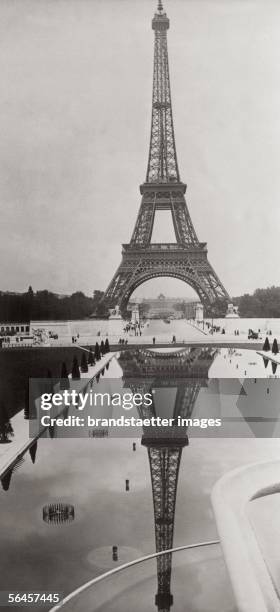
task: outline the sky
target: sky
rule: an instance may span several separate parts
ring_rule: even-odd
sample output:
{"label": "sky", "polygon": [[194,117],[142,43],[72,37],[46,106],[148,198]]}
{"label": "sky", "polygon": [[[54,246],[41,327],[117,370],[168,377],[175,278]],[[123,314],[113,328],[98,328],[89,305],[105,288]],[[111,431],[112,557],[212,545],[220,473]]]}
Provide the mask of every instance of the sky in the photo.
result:
{"label": "sky", "polygon": [[[1,84],[0,109],[0,198],[1,216],[0,239],[0,290],[24,291],[31,284],[34,290],[47,289],[60,293],[71,293],[80,289],[90,296],[94,289],[106,289],[121,259],[121,244],[130,241],[140,202],[139,186],[145,177],[148,152],[151,112],[153,45],[151,21],[156,5],[155,0],[0,0],[0,62]],[[181,178],[188,186],[186,197],[192,220],[200,240],[208,243],[209,260],[229,293],[234,296],[279,283],[279,242],[280,210],[278,201],[280,190],[280,3],[276,0],[165,0],[164,6],[170,19],[168,39],[172,97],[176,144]],[[192,295],[192,291],[178,281],[159,279],[139,289],[138,294]],[[158,239],[165,230],[159,222]]]}

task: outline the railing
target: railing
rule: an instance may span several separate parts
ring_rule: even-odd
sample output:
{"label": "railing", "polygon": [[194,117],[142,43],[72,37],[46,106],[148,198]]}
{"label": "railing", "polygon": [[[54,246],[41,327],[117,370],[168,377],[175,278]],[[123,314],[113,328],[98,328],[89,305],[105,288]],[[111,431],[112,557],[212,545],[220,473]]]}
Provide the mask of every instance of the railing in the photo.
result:
{"label": "railing", "polygon": [[[102,574],[90,580],[76,589],[68,595],[62,601],[52,608],[51,608],[49,612],[56,612],[64,608],[64,606],[70,602],[76,597],[80,595],[90,588],[93,587],[102,581],[115,575],[122,572],[127,569],[143,563],[152,559],[155,559],[162,556],[186,550],[211,546],[220,544],[220,540],[211,540],[182,546],[158,552],[147,555],[121,565]],[[77,611],[79,610],[78,603],[77,605]]]}
{"label": "railing", "polygon": [[34,348],[34,346],[43,346],[37,344],[37,345],[29,343],[17,342],[19,343],[3,343],[1,347],[0,345],[0,348],[6,349],[15,348],[19,348],[23,347]]}
{"label": "railing", "polygon": [[185,251],[185,250],[190,251],[199,252],[203,249],[204,251],[206,247],[206,243],[200,243],[197,245],[191,245],[176,243],[151,243],[143,245],[133,244],[134,245],[128,244],[122,244],[123,251],[128,251],[132,250],[133,251],[138,250],[147,252],[152,251],[176,251],[180,250]]}

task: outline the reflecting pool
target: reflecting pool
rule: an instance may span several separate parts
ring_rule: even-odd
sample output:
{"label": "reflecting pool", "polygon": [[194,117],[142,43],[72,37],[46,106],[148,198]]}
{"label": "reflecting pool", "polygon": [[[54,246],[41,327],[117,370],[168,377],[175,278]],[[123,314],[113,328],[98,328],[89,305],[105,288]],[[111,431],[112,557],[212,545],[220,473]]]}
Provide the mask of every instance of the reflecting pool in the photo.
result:
{"label": "reflecting pool", "polygon": [[[251,352],[203,347],[176,352],[129,350],[119,354],[99,378],[92,381],[92,385],[105,390],[114,383],[117,389],[148,388],[153,390],[153,414],[172,417],[221,418],[225,424],[225,436],[220,437],[212,430],[194,432],[193,428],[172,426],[162,429],[137,428],[124,438],[110,433],[105,437],[57,437],[56,427],[46,430],[2,477],[0,536],[1,540],[1,589],[62,592],[66,595],[90,579],[110,569],[156,551],[160,552],[178,546],[218,539],[209,496],[215,481],[230,468],[249,462],[279,456],[279,379],[266,377],[263,360]],[[90,598],[70,609],[124,611],[145,601],[145,609],[174,610],[234,610],[234,603],[220,547],[163,555],[161,562],[152,559],[143,568],[133,569],[88,593]],[[14,385],[10,395],[6,385],[1,397],[2,415],[2,437],[10,447],[28,425],[30,410],[25,398],[26,376],[17,377],[12,361],[8,375]],[[225,363],[228,370],[227,378],[218,377],[218,373]],[[134,408],[131,413],[137,415],[142,408]],[[28,375],[32,377],[33,371],[27,368]],[[42,375],[37,366],[35,375]],[[116,407],[114,414],[120,414],[120,409]]]}

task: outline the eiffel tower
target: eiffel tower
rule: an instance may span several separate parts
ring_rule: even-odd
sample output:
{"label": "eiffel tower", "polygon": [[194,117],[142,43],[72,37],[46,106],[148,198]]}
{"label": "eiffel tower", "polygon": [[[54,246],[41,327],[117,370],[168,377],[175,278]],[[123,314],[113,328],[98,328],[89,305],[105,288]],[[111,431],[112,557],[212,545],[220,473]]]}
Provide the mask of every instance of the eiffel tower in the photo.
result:
{"label": "eiffel tower", "polygon": [[[135,227],[129,244],[123,244],[122,260],[103,297],[105,304],[109,307],[118,306],[124,313],[131,295],[138,286],[153,277],[172,277],[182,280],[194,289],[205,306],[209,306],[218,300],[230,301],[229,296],[208,260],[206,242],[199,242],[185,200],[186,185],[180,180],[175,143],[171,99],[167,42],[167,31],[169,27],[169,20],[163,8],[162,1],[159,0],[157,10],[152,21],[152,28],[155,33],[151,135],[146,180],[140,187],[142,199]],[[171,212],[176,238],[176,243],[152,243],[151,241],[156,211],[167,210]]]}
{"label": "eiffel tower", "polygon": [[[123,351],[118,360],[123,371],[123,377],[124,388],[130,388],[134,393],[151,391],[168,387],[177,388],[172,412],[168,418],[174,418],[174,425],[169,427],[160,427],[144,426],[141,444],[147,448],[151,476],[154,512],[156,552],[172,549],[173,543],[177,489],[182,452],[184,447],[188,445],[187,427],[178,425],[177,418],[191,418],[198,394],[201,388],[207,386],[208,372],[216,351],[212,348],[207,350],[195,348],[182,350],[175,353],[159,353],[155,351],[142,349]],[[173,596],[171,592],[172,553],[168,553],[157,558],[157,593],[155,597],[155,604],[160,612],[169,612],[173,602]],[[144,419],[162,415],[163,405],[159,406],[159,414],[157,414],[155,394],[152,406],[145,407],[144,405],[138,407],[139,416]]]}
{"label": "eiffel tower", "polygon": [[[179,416],[183,418],[190,418],[201,386],[198,380],[192,379],[177,388],[173,412],[170,417],[175,419],[174,425],[169,427],[143,427],[143,434],[141,444],[147,448],[151,478],[154,513],[155,543],[157,552],[172,549],[174,530],[177,489],[182,452],[184,447],[188,445],[187,427],[177,426],[176,421]],[[155,604],[160,612],[168,612],[173,603],[173,596],[171,592],[172,553],[168,553],[157,558],[157,592],[155,598]],[[139,410],[143,419],[157,416],[154,403],[149,409]]]}

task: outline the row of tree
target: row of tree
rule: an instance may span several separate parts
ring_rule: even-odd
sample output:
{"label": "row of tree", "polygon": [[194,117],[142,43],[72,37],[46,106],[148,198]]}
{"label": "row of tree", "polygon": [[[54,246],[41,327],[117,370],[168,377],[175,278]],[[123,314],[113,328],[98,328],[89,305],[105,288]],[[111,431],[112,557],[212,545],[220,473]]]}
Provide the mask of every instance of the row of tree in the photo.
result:
{"label": "row of tree", "polygon": [[[233,305],[238,306],[238,310],[240,317],[247,318],[276,318],[280,317],[280,287],[273,286],[263,289],[256,289],[252,295],[248,294],[233,298],[232,299]],[[227,301],[223,299],[220,299],[208,306],[205,306],[204,315],[207,318],[223,317],[226,313],[227,309]]]}
{"label": "row of tree", "polygon": [[[73,380],[80,379],[80,373],[88,373],[88,366],[93,366],[96,362],[100,361],[101,357],[110,351],[110,346],[107,338],[104,343],[102,339],[100,346],[97,341],[93,350],[92,346],[87,354],[84,350],[79,364],[78,358],[74,355],[72,366],[71,375]],[[68,377],[68,373],[67,368],[65,362],[63,362],[61,370],[61,379],[65,380],[64,385],[67,384]]]}
{"label": "row of tree", "polygon": [[270,351],[274,354],[278,354],[279,353],[279,349],[277,340],[276,337],[273,341],[272,346],[271,348],[270,343],[268,337],[266,337],[262,350],[266,352]]}
{"label": "row of tree", "polygon": [[273,286],[265,289],[258,289],[251,295],[247,294],[233,299],[234,304],[238,306],[239,314],[241,317],[250,318],[252,317],[257,318],[267,317],[268,318],[276,318],[280,317],[280,287]]}
{"label": "row of tree", "polygon": [[[94,313],[101,317],[106,316],[107,312],[106,304],[102,301],[103,291],[94,291],[93,297],[86,296],[81,292],[74,293],[70,296],[60,296],[46,290],[34,292],[30,286],[27,292],[20,294],[16,294],[0,292],[0,322],[20,322],[34,320],[49,320],[54,319],[58,320],[87,318]],[[265,289],[257,289],[252,295],[248,294],[233,298],[233,303],[238,306],[240,317],[271,318],[280,317],[280,287],[273,286]],[[205,309],[205,317],[222,317],[227,311],[227,300],[216,300],[218,301]],[[175,306],[181,309],[184,302]]]}
{"label": "row of tree", "polygon": [[86,296],[81,292],[74,293],[70,296],[60,296],[46,290],[34,292],[30,286],[27,292],[20,294],[16,294],[0,292],[0,323],[11,322],[28,322],[31,320],[49,320],[53,319],[57,320],[78,319],[86,318],[92,315],[96,311],[102,292],[95,292],[93,297]]}

